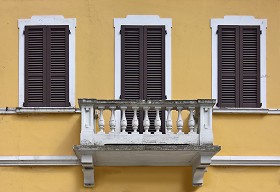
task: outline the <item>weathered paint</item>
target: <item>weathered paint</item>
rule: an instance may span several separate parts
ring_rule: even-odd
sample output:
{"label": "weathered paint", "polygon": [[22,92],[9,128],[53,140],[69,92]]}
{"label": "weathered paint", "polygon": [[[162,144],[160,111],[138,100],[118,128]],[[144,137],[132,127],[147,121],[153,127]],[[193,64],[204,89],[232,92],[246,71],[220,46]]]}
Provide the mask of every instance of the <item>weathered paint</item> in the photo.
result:
{"label": "weathered paint", "polygon": [[[183,0],[171,1],[167,0],[141,1],[122,0],[118,1],[110,0],[64,0],[58,1],[52,0],[46,1],[24,0],[0,0],[0,22],[1,26],[0,39],[1,44],[0,51],[0,107],[18,107],[18,38],[17,19],[30,18],[34,15],[62,15],[66,18],[77,18],[76,41],[76,107],[78,98],[114,99],[114,39],[113,18],[122,18],[132,14],[158,15],[163,18],[172,18],[172,99],[194,99],[211,97],[211,39],[210,18],[222,18],[226,15],[251,15],[256,18],[268,19],[267,40],[267,76],[261,78],[267,78],[267,107],[272,108],[280,108],[279,74],[280,68],[278,64],[280,57],[280,11],[280,0],[247,0],[243,1],[225,0],[215,0],[187,1]],[[196,189],[191,186],[191,169],[179,167],[97,167],[95,171],[96,183],[94,191],[179,191],[279,191],[279,168],[258,168],[254,167],[246,168],[230,167],[211,168],[205,175],[205,186]],[[72,146],[79,143],[80,125],[80,114],[24,114],[20,115],[0,115],[0,155],[73,155]],[[280,117],[267,115],[227,115],[220,114],[213,116],[214,144],[222,145],[222,149],[219,155],[279,155]],[[80,167],[12,168],[1,168],[0,177],[1,191],[93,191],[83,188],[83,175]],[[108,126],[109,112],[103,115]],[[182,115],[186,119],[187,113]],[[106,126],[105,131],[109,132]]]}

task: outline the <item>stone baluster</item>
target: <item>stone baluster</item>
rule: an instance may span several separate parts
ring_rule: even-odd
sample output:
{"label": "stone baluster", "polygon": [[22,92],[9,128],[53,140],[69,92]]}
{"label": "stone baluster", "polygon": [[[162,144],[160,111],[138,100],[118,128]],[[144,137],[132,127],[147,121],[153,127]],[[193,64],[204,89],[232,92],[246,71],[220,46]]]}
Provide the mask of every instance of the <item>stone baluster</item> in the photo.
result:
{"label": "stone baluster", "polygon": [[190,107],[188,108],[190,112],[189,116],[188,125],[190,130],[190,134],[194,134],[195,133],[194,130],[195,126],[194,113],[194,107]]}
{"label": "stone baluster", "polygon": [[111,131],[111,133],[114,133],[116,128],[115,112],[116,107],[115,106],[111,106],[109,107],[111,110],[111,117],[109,123]]}
{"label": "stone baluster", "polygon": [[183,128],[182,112],[183,107],[177,107],[178,114],[177,125],[178,133],[176,134],[183,134],[182,130]]}
{"label": "stone baluster", "polygon": [[148,129],[149,131],[150,121],[148,115],[148,111],[150,107],[143,107],[145,115],[144,113],[143,127],[144,125],[144,133],[147,134],[149,133]]}
{"label": "stone baluster", "polygon": [[166,129],[168,134],[172,133],[172,122],[171,111],[172,107],[166,107],[168,115],[167,113],[166,127]]}
{"label": "stone baluster", "polygon": [[98,134],[104,134],[105,133],[104,130],[105,123],[103,115],[103,111],[105,107],[102,106],[98,107],[98,108],[100,112],[100,117],[98,122],[99,130]]}
{"label": "stone baluster", "polygon": [[126,106],[121,106],[123,107],[120,107],[122,112],[121,127],[121,133],[127,133],[126,130],[127,125],[127,121],[125,112],[127,108]]}
{"label": "stone baluster", "polygon": [[159,114],[159,110],[160,112],[161,107],[155,107],[156,113],[156,117],[154,121],[155,128],[156,130],[155,134],[159,134],[160,133],[159,129],[160,131],[161,125],[161,120]]}
{"label": "stone baluster", "polygon": [[140,108],[138,107],[132,107],[132,108],[134,112],[133,121],[132,119],[132,124],[133,132],[131,133],[135,134],[138,134],[137,130],[139,125],[139,122],[137,116],[137,110]]}

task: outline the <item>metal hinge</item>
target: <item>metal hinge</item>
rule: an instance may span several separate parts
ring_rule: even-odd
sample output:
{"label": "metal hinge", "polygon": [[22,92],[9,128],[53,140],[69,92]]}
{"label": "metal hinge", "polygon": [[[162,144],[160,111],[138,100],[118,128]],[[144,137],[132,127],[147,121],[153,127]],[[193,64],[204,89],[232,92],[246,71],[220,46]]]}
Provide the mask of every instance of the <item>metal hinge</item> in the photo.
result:
{"label": "metal hinge", "polygon": [[23,35],[25,35],[25,29],[23,32]]}
{"label": "metal hinge", "polygon": [[262,34],[262,30],[260,30],[260,34]]}
{"label": "metal hinge", "polygon": [[119,99],[121,99],[121,95],[120,94]]}
{"label": "metal hinge", "polygon": [[167,98],[167,95],[164,96],[166,101]]}
{"label": "metal hinge", "polygon": [[216,34],[218,34],[218,30],[216,30]]}
{"label": "metal hinge", "polygon": [[167,30],[165,30],[165,36],[167,34]]}
{"label": "metal hinge", "polygon": [[262,107],[262,103],[260,103],[260,107]]}
{"label": "metal hinge", "polygon": [[121,29],[119,33],[121,34]]}
{"label": "metal hinge", "polygon": [[71,34],[71,31],[69,29],[69,34]]}

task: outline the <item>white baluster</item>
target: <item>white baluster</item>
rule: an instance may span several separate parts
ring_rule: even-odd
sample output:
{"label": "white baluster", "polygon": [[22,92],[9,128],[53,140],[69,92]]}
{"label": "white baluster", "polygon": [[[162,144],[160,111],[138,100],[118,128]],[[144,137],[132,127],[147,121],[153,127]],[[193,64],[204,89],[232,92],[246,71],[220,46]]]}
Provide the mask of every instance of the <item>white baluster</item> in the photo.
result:
{"label": "white baluster", "polygon": [[112,109],[111,110],[111,116],[109,124],[110,124],[111,132],[112,133],[116,132],[115,131],[116,125],[115,115],[115,111],[116,107],[114,106],[112,106],[108,108]]}
{"label": "white baluster", "polygon": [[134,114],[132,122],[132,126],[133,130],[132,134],[138,134],[137,130],[139,125],[139,122],[137,118],[137,109],[138,111],[139,107],[132,107],[132,108],[134,112]]}
{"label": "white baluster", "polygon": [[182,111],[183,107],[177,107],[178,115],[177,123],[177,127],[178,131],[177,134],[183,134],[182,130],[183,126],[182,113]]}
{"label": "white baluster", "polygon": [[159,114],[159,110],[160,112],[161,107],[155,107],[156,113],[156,117],[154,121],[155,128],[156,130],[155,134],[159,134],[160,133],[159,129],[160,131],[161,125],[161,120]]}
{"label": "white baluster", "polygon": [[166,129],[168,134],[172,133],[172,124],[171,111],[172,107],[166,107],[168,113],[166,123]]}
{"label": "white baluster", "polygon": [[98,123],[99,127],[99,131],[98,134],[104,134],[105,133],[104,130],[105,123],[103,115],[103,111],[105,107],[101,106],[97,108],[100,110],[100,117]]}
{"label": "white baluster", "polygon": [[190,134],[194,134],[195,133],[194,130],[195,125],[194,114],[194,107],[190,107],[188,108],[190,112],[189,117],[188,125],[190,130]]}
{"label": "white baluster", "polygon": [[148,129],[149,131],[150,121],[148,115],[148,111],[150,107],[143,107],[145,113],[143,123],[144,128],[144,132],[145,134],[149,134],[149,132]]}
{"label": "white baluster", "polygon": [[127,121],[125,112],[127,108],[126,106],[121,106],[123,107],[120,107],[122,112],[121,127],[121,133],[126,134],[127,132],[126,133]]}

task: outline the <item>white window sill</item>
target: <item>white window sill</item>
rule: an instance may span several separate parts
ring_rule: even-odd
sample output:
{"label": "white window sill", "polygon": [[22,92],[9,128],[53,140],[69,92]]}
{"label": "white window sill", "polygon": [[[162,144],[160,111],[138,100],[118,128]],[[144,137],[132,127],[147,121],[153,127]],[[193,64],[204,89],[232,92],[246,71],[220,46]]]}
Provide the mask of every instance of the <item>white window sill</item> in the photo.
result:
{"label": "white window sill", "polygon": [[215,107],[214,109],[213,107],[213,113],[216,114],[222,113],[223,114],[264,114],[262,115],[271,114],[280,114],[280,109],[275,109],[257,108],[219,108]]}
{"label": "white window sill", "polygon": [[16,108],[0,108],[0,114],[22,114],[39,113],[79,113],[80,111],[80,110],[73,107],[18,107]]}

